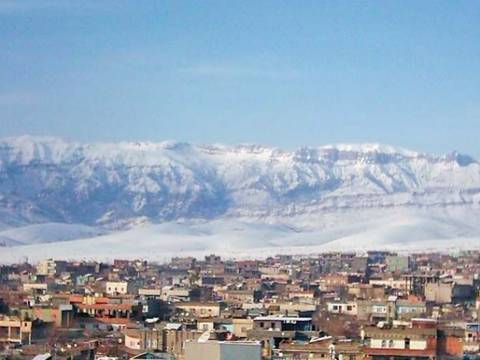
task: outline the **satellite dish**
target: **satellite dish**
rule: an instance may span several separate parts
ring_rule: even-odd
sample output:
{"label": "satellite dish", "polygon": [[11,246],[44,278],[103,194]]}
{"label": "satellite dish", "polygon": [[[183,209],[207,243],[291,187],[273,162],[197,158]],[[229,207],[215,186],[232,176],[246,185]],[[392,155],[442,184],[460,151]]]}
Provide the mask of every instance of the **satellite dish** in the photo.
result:
{"label": "satellite dish", "polygon": [[201,335],[197,341],[199,343],[204,343],[208,342],[208,341],[210,337],[210,331],[207,331],[205,332]]}

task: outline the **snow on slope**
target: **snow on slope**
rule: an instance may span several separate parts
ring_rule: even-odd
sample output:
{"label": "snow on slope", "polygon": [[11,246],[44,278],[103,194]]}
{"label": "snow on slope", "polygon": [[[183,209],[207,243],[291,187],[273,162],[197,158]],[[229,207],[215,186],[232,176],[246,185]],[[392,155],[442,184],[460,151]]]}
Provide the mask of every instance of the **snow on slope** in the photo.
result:
{"label": "snow on slope", "polygon": [[105,234],[105,230],[94,228],[86,225],[78,224],[48,223],[41,224],[29,225],[17,228],[13,228],[6,230],[0,232],[0,242],[3,246],[20,245],[28,245],[40,243],[63,241],[93,237]]}
{"label": "snow on slope", "polygon": [[64,259],[93,259],[110,261],[116,258],[141,258],[158,261],[165,261],[175,256],[195,256],[200,257],[213,252],[229,258],[259,258],[277,254],[313,254],[326,251],[357,251],[361,252],[371,249],[387,249],[401,252],[414,251],[457,251],[463,249],[480,249],[480,223],[471,221],[480,213],[465,214],[459,209],[450,210],[440,209],[432,211],[405,209],[389,209],[383,210],[371,209],[361,213],[349,210],[317,219],[323,224],[313,230],[303,231],[288,226],[251,223],[232,220],[221,220],[201,222],[166,223],[158,225],[146,225],[129,230],[87,239],[53,243],[0,248],[0,258],[2,262],[16,262],[27,258],[33,262],[49,257]]}

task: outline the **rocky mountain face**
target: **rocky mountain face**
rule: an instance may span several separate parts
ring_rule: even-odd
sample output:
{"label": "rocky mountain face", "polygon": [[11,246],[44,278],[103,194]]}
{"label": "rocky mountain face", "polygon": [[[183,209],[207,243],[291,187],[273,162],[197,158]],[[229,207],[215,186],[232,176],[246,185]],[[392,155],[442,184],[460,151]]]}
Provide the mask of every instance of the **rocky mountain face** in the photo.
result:
{"label": "rocky mountain face", "polygon": [[216,145],[201,146],[172,142],[107,143],[89,144],[70,143],[54,138],[17,137],[0,140],[0,229],[45,222],[74,223],[119,229],[146,222],[159,223],[175,220],[234,218],[252,221],[279,221],[298,216],[312,216],[342,210],[418,207],[445,207],[480,206],[480,164],[470,157],[454,153],[440,157],[375,144],[327,146],[286,151],[276,148],[249,145],[229,146]]}

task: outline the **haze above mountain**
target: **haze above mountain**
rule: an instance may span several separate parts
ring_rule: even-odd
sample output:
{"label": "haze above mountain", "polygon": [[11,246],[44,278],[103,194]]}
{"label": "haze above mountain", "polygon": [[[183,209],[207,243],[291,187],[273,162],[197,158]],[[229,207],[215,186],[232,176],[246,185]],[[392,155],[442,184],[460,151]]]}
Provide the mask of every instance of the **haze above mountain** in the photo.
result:
{"label": "haze above mountain", "polygon": [[[334,145],[298,149],[294,151],[255,145],[226,146],[222,145],[200,146],[175,142],[100,143],[94,144],[69,143],[59,139],[24,136],[0,140],[0,239],[7,246],[24,245],[17,251],[27,253],[34,243],[69,240],[61,246],[81,246],[83,240],[75,240],[111,232],[96,241],[135,231],[140,227],[154,229],[156,235],[147,242],[161,248],[166,230],[170,237],[178,233],[193,239],[232,233],[233,229],[256,229],[247,233],[265,240],[259,247],[271,242],[273,246],[320,246],[350,237],[345,250],[358,243],[350,238],[361,233],[364,245],[413,243],[422,248],[422,243],[435,247],[435,239],[470,239],[471,247],[479,246],[480,228],[477,220],[480,213],[480,164],[469,156],[453,153],[443,156],[435,156],[378,144]],[[206,251],[214,250],[214,240]],[[181,248],[189,249],[186,239]],[[371,237],[379,240],[372,244]]]}

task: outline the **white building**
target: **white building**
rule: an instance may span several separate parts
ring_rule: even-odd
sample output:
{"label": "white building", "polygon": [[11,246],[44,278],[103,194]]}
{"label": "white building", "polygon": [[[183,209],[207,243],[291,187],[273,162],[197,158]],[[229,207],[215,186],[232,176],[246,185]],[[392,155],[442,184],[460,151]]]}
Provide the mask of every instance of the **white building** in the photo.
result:
{"label": "white building", "polygon": [[37,272],[37,275],[47,276],[51,277],[55,276],[56,272],[56,264],[54,260],[52,259],[48,259],[42,261],[38,263],[36,268]]}
{"label": "white building", "polygon": [[124,295],[128,293],[128,283],[126,282],[112,282],[108,281],[110,282],[106,282],[106,293],[109,295]]}
{"label": "white building", "polygon": [[356,302],[330,302],[328,303],[327,304],[327,310],[329,313],[338,314],[344,314],[354,316],[358,315],[357,314],[357,306]]}

